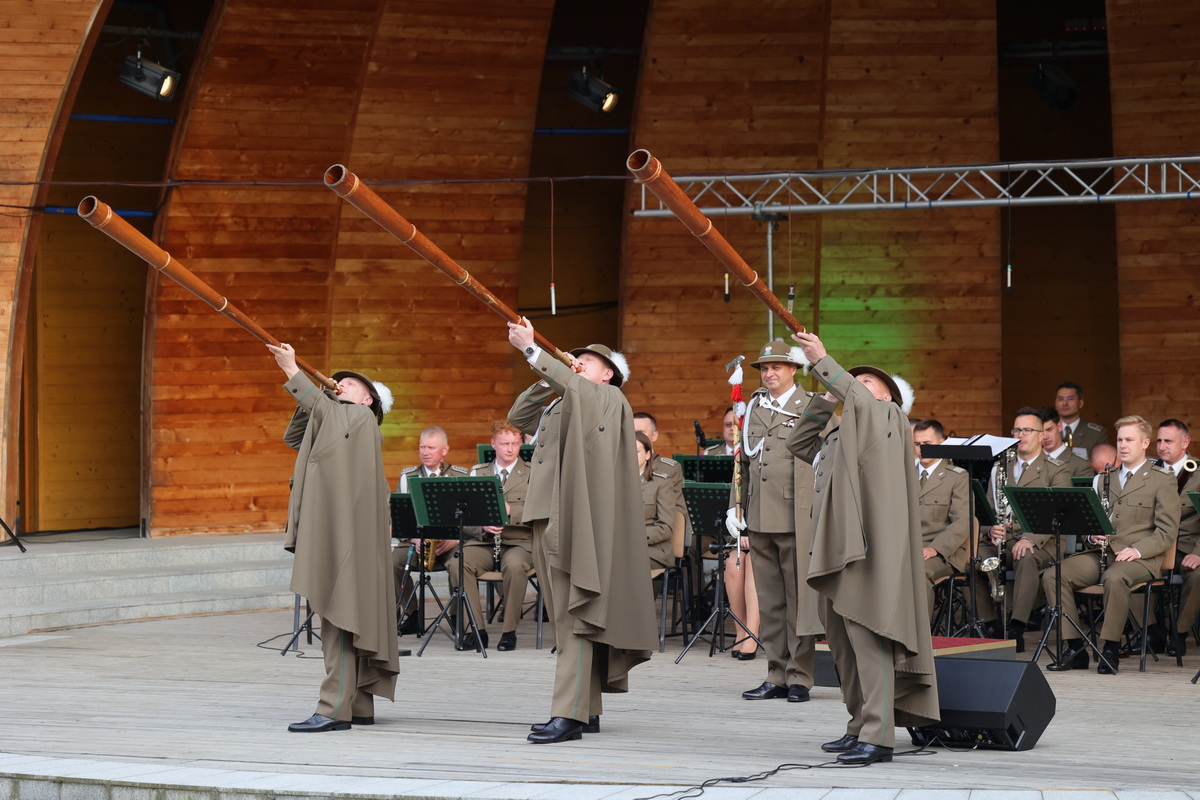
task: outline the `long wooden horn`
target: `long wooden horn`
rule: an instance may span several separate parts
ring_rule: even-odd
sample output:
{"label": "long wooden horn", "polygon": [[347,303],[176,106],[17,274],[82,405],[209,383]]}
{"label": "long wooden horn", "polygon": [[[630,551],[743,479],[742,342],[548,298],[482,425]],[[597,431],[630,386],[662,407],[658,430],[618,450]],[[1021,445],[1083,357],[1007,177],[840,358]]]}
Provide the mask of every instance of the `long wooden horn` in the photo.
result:
{"label": "long wooden horn", "polygon": [[[420,232],[417,228],[363,183],[356,175],[339,163],[327,168],[323,181],[333,191],[383,228],[452,280],[509,322],[520,323],[522,318],[505,304],[461,266]],[[535,330],[535,341],[542,347],[570,366],[570,358]]]}
{"label": "long wooden horn", "polygon": [[659,161],[643,148],[632,153],[627,160],[627,168],[639,182],[652,192],[684,225],[702,243],[793,332],[802,333],[806,330],[784,306],[776,295],[760,281],[758,275],[741,257],[664,169]]}
{"label": "long wooden horn", "polygon": [[[278,347],[280,343],[219,293],[133,227],[106,204],[94,196],[87,196],[79,204],[77,211],[80,217],[132,252],[152,267],[175,281],[215,310],[265,343]],[[325,387],[338,392],[337,384],[297,357],[297,366]]]}

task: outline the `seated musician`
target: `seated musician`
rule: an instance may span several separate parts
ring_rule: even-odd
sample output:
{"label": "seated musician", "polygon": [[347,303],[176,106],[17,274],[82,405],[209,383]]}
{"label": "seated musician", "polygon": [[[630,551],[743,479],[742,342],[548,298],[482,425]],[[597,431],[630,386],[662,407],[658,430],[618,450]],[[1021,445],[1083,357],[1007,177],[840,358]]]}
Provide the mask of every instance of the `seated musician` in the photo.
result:
{"label": "seated musician", "polygon": [[[1093,487],[1110,512],[1114,535],[1107,541],[1102,537],[1088,537],[1089,550],[1069,557],[1062,563],[1060,600],[1065,618],[1077,620],[1074,594],[1076,590],[1099,583],[1103,588],[1103,621],[1100,635],[1103,657],[1098,667],[1099,674],[1116,674],[1119,643],[1126,626],[1132,585],[1160,576],[1163,554],[1177,535],[1180,519],[1180,504],[1175,483],[1169,470],[1152,466],[1146,456],[1151,434],[1150,424],[1141,416],[1125,416],[1115,422],[1120,469],[1094,477]],[[1069,639],[1061,661],[1046,666],[1051,670],[1087,669],[1090,657],[1081,638]],[[1054,597],[1055,579],[1054,570],[1046,570],[1042,580],[1047,597]],[[1064,619],[1064,636],[1078,634]],[[1148,635],[1162,637],[1162,632],[1151,630]]]}
{"label": "seated musician", "polygon": [[649,437],[639,430],[636,434],[638,465],[641,483],[647,541],[650,559],[649,569],[668,568],[674,565],[674,558],[672,537],[679,490],[668,474],[654,470],[654,455]]}
{"label": "seated musician", "polygon": [[703,455],[711,455],[732,456],[734,452],[734,447],[736,424],[736,415],[733,408],[728,408],[723,419],[723,442],[709,446],[703,450]]}
{"label": "seated musician", "polygon": [[928,605],[931,620],[937,611],[933,601],[935,583],[956,571],[964,570],[968,559],[969,535],[972,528],[969,518],[969,476],[965,470],[939,458],[926,458],[921,455],[920,446],[941,444],[946,438],[941,424],[935,419],[914,421],[913,438],[920,487],[918,503],[920,507],[921,530]]}
{"label": "seated musician", "polygon": [[[501,479],[510,524],[506,526],[466,527],[463,532],[471,537],[465,541],[462,554],[467,599],[478,625],[478,636],[485,648],[488,643],[486,621],[480,609],[478,575],[498,569],[502,576],[503,610],[502,634],[497,647],[502,652],[516,649],[516,629],[521,618],[526,591],[528,573],[533,567],[531,527],[514,523],[522,518],[530,468],[520,456],[520,449],[523,439],[520,431],[505,419],[493,422],[490,442],[496,453],[494,462],[475,465],[470,472],[472,476],[495,475]],[[475,633],[466,636],[462,644],[464,649],[475,650]],[[457,583],[457,570],[450,570],[451,586]]]}
{"label": "seated musician", "polygon": [[1200,471],[1197,467],[1197,461],[1189,455],[1190,437],[1187,425],[1178,419],[1167,419],[1159,424],[1156,450],[1160,467],[1170,470],[1177,486],[1180,503],[1180,519],[1176,563],[1183,580],[1179,602],[1178,631],[1180,648],[1185,648],[1186,637],[1196,621],[1200,605],[1200,518],[1187,493],[1200,491]]}
{"label": "seated musician", "polygon": [[[980,559],[997,556],[1001,541],[1005,549],[1001,562],[1003,570],[1014,570],[1013,586],[1003,601],[1012,612],[1007,628],[1009,637],[1015,640],[1017,652],[1024,652],[1024,635],[1034,608],[1041,605],[1039,574],[1052,560],[1056,551],[1053,535],[1024,531],[1009,506],[998,484],[998,476],[1002,465],[998,463],[992,470],[989,497],[1003,524],[994,525],[988,533],[989,542],[980,547]],[[1071,486],[1069,473],[1064,462],[1049,457],[1042,449],[1043,420],[1037,408],[1023,407],[1017,412],[1011,434],[1017,441],[1015,458],[1003,464],[1005,484],[1013,486],[1067,488]],[[1001,628],[989,589],[989,580],[977,580],[976,598],[981,620],[991,624],[992,636],[999,636]]]}

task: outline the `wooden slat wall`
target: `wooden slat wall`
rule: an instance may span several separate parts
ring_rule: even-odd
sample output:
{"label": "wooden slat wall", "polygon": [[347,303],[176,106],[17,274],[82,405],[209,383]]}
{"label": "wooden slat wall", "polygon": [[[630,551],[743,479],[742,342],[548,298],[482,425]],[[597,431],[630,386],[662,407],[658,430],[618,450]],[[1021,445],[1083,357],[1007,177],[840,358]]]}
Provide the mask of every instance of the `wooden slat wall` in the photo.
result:
{"label": "wooden slat wall", "polygon": [[30,237],[37,234],[25,209],[36,201],[40,189],[24,183],[38,181],[61,102],[68,91],[69,79],[94,12],[102,3],[92,0],[64,0],[34,3],[23,0],[0,0],[0,206],[0,333],[0,467],[5,475],[0,481],[0,513],[10,524],[14,520],[18,473],[16,443],[18,438],[20,365],[25,341],[24,320],[18,318],[19,294],[29,289],[29,282],[20,280],[23,269],[32,267]]}
{"label": "wooden slat wall", "polygon": [[[1118,289],[1123,413],[1143,414],[1153,425],[1168,417],[1180,418],[1194,428],[1200,425],[1200,401],[1194,377],[1200,366],[1200,327],[1197,323],[1200,287],[1200,208],[1195,203],[1120,204],[1117,209]],[[1134,2],[1107,2],[1112,94],[1114,156],[1133,156],[1193,153],[1197,150],[1195,131],[1200,115],[1200,42],[1195,35],[1200,3],[1195,0],[1138,0]]]}
{"label": "wooden slat wall", "polygon": [[[186,132],[175,178],[318,181],[328,165],[343,162],[367,182],[427,178],[521,178],[525,173],[551,4],[475,8],[467,17],[439,3],[363,0],[340,3],[335,13],[318,1],[230,0]],[[510,403],[511,350],[505,342],[503,322],[321,185],[301,188],[191,187],[175,191],[165,229],[165,247],[319,369],[358,368],[391,386],[397,406],[385,422],[385,458],[390,478],[415,459],[417,431],[429,423],[448,427],[458,462],[473,463],[475,442],[486,438],[487,422]],[[163,285],[156,300],[150,524],[155,535],[274,529],[283,525],[293,453],[279,441],[293,404],[279,387],[282,376],[261,345],[172,286]],[[514,301],[525,187],[503,184],[380,189],[379,193],[502,298]]]}
{"label": "wooden slat wall", "polygon": [[[996,156],[995,40],[994,4],[982,2],[784,2],[735,4],[677,0],[652,7],[635,128],[635,146],[649,148],[672,174],[985,162]],[[902,373],[919,393],[914,416],[938,416],[957,430],[993,430],[999,419],[998,221],[995,211],[798,215],[782,224],[776,238],[776,290],[783,295],[790,273],[797,286],[796,317],[824,337],[832,353],[847,364],[866,360]],[[688,451],[692,419],[708,420],[714,431],[728,396],[720,364],[739,352],[754,355],[766,339],[765,308],[736,283],[730,305],[721,303],[720,266],[675,220],[633,219],[627,226],[623,280],[623,345],[640,377],[628,390],[634,406],[655,412],[672,449]],[[751,265],[765,275],[764,229],[746,218],[715,222]],[[757,385],[751,371],[746,387]]]}

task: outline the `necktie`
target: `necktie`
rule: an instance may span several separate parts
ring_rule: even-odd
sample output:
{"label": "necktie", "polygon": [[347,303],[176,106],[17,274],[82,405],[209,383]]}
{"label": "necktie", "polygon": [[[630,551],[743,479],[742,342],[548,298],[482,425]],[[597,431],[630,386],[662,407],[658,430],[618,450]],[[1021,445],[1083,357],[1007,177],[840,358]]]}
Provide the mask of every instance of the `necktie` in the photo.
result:
{"label": "necktie", "polygon": [[924,487],[929,474],[928,470],[922,469],[921,472],[919,481],[921,486]]}
{"label": "necktie", "polygon": [[501,470],[500,476],[502,485],[506,482],[508,475],[508,471],[506,468]]}
{"label": "necktie", "polygon": [[1122,472],[1121,485],[1123,490],[1126,486],[1128,481],[1132,473],[1127,470]]}
{"label": "necktie", "polygon": [[1018,464],[1019,464],[1016,477],[1017,481],[1019,482],[1025,471],[1029,466],[1028,462],[1019,461]]}

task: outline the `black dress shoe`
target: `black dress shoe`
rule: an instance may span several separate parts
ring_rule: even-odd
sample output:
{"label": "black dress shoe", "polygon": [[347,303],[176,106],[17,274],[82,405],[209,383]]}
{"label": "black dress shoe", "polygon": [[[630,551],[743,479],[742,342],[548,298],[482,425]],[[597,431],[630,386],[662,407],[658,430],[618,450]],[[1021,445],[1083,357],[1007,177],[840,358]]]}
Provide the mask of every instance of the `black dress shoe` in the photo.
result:
{"label": "black dress shoe", "polygon": [[842,764],[853,765],[867,765],[878,762],[890,762],[892,758],[893,748],[859,742],[852,749],[837,756],[837,761]]}
{"label": "black dress shoe", "polygon": [[757,654],[756,651],[745,652],[733,650],[733,658],[742,661],[754,660]]}
{"label": "black dress shoe", "polygon": [[810,698],[810,694],[809,689],[801,685],[790,685],[788,688],[787,701],[793,703],[807,702]]}
{"label": "black dress shoe", "polygon": [[511,632],[504,632],[501,637],[497,646],[497,650],[502,651],[511,651],[516,649],[516,636],[515,631]]}
{"label": "black dress shoe", "polygon": [[858,745],[858,736],[847,734],[839,739],[822,745],[821,749],[826,752],[834,752],[839,753],[852,751]]}
{"label": "black dress shoe", "polygon": [[1045,669],[1052,671],[1063,671],[1075,669],[1087,669],[1090,663],[1089,654],[1085,646],[1081,645],[1078,647],[1071,648],[1064,652],[1061,661],[1048,664]]}
{"label": "black dress shoe", "polygon": [[[587,723],[583,728],[583,733],[598,733],[600,729],[600,719],[599,715],[590,715]],[[531,724],[531,732],[537,732],[544,730],[548,723]]]}
{"label": "black dress shoe", "polygon": [[1102,650],[1102,657],[1099,662],[1097,668],[1097,673],[1103,675],[1115,675],[1119,667],[1119,656],[1117,650],[1106,647]]}
{"label": "black dress shoe", "polygon": [[398,628],[398,635],[419,635],[421,632],[420,620],[416,614],[410,614]]}
{"label": "black dress shoe", "polygon": [[319,714],[314,714],[306,721],[288,725],[289,732],[312,732],[310,733],[347,730],[351,729],[351,722],[335,720]]}
{"label": "black dress shoe", "polygon": [[456,650],[461,651],[475,651],[479,650],[478,644],[482,641],[482,647],[487,648],[489,640],[487,631],[478,631],[478,638],[476,633],[472,632],[464,634],[458,646],[456,646]]}
{"label": "black dress shoe", "polygon": [[756,700],[775,699],[788,697],[789,691],[787,687],[781,686],[777,686],[769,682],[764,682],[762,685],[754,689],[743,692],[742,697],[749,700]]}
{"label": "black dress shoe", "polygon": [[1182,633],[1178,635],[1178,641],[1179,645],[1177,649],[1173,642],[1168,641],[1166,651],[1168,655],[1173,657],[1178,655],[1180,657],[1186,655],[1186,633]]}
{"label": "black dress shoe", "polygon": [[373,716],[368,716],[364,717],[358,716],[353,716],[350,722],[354,725],[359,725],[366,726],[375,724],[375,720]]}
{"label": "black dress shoe", "polygon": [[1020,653],[1025,652],[1025,645],[1024,636],[1027,628],[1025,623],[1017,620],[1010,620],[1008,631],[1010,639],[1014,640],[1015,644],[1015,652]]}
{"label": "black dress shoe", "polygon": [[553,717],[539,731],[531,732],[527,738],[531,743],[554,743],[581,739],[585,724],[577,720],[560,717]]}

